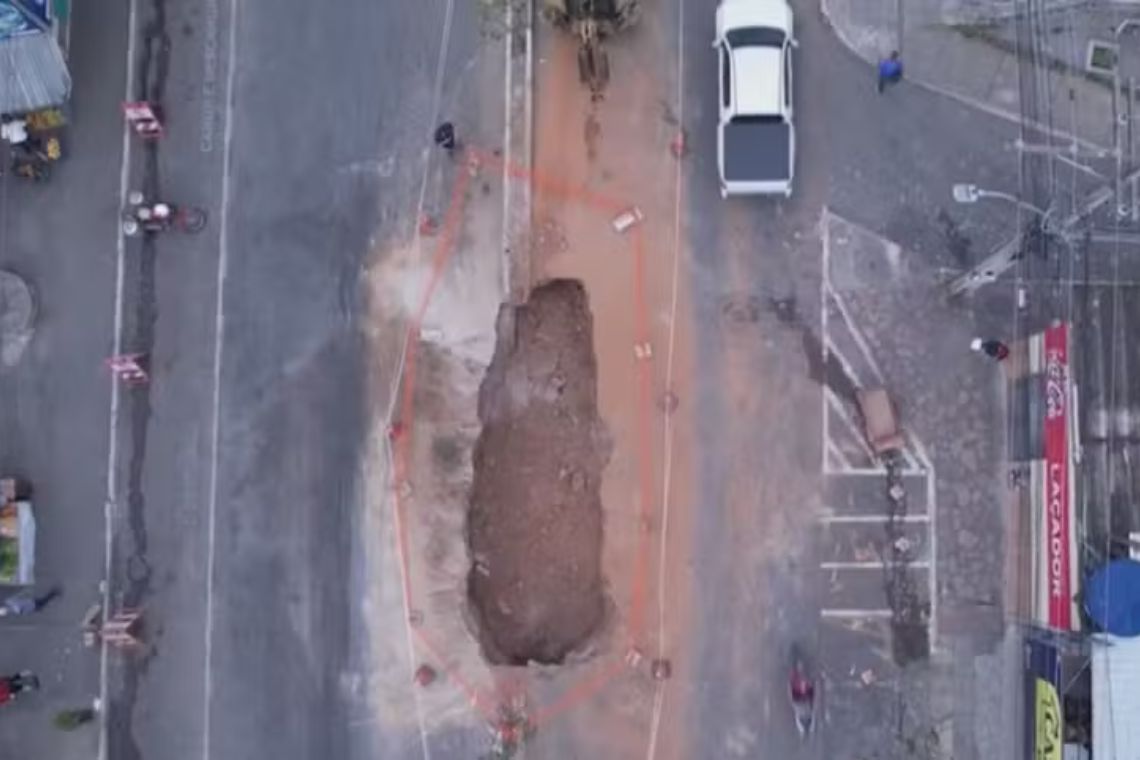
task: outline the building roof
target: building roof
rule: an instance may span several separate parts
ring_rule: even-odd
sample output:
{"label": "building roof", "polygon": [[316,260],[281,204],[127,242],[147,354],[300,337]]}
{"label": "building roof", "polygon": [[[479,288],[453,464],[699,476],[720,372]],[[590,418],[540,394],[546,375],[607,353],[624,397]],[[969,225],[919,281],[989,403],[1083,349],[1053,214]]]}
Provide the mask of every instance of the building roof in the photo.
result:
{"label": "building roof", "polygon": [[63,104],[70,93],[71,81],[63,55],[53,35],[41,32],[16,35],[0,41],[0,114],[15,114]]}
{"label": "building roof", "polygon": [[1093,636],[1092,665],[1093,747],[1097,760],[1136,760],[1140,755],[1140,694],[1140,637],[1125,638],[1108,635]]}

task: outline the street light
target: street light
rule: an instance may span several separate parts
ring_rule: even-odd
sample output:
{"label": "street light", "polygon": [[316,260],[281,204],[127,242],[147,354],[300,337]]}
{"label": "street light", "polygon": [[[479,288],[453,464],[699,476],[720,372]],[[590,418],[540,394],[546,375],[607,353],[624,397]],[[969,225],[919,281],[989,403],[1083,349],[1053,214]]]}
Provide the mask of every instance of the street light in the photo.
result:
{"label": "street light", "polygon": [[[1114,30],[1115,58],[1113,66],[1113,82],[1112,101],[1114,114],[1114,148],[1117,167],[1116,178],[1116,193],[1117,213],[1119,217],[1127,216],[1128,210],[1123,198],[1123,183],[1120,178],[1123,171],[1123,149],[1121,137],[1121,128],[1126,122],[1127,116],[1121,114],[1118,103],[1120,95],[1120,62],[1119,58],[1120,44],[1120,38],[1129,27],[1140,25],[1140,18],[1129,18],[1122,21]],[[1133,185],[1133,219],[1137,218],[1137,210],[1136,185]],[[1130,103],[1135,86],[1134,80],[1129,78],[1130,97]]]}
{"label": "street light", "polygon": [[952,196],[957,203],[964,204],[973,204],[984,198],[993,198],[1007,201],[1036,214],[1042,218],[1043,223],[1049,218],[1049,212],[1041,209],[1008,193],[983,189],[973,184],[957,183],[952,186]]}

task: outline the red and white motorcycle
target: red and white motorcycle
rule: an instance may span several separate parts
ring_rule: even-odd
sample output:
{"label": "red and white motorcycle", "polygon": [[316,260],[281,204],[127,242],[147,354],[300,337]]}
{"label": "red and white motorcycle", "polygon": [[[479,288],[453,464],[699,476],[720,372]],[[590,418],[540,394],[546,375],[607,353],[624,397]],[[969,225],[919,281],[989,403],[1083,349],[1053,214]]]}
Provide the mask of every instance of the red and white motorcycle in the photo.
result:
{"label": "red and white motorcycle", "polygon": [[147,202],[142,192],[132,191],[128,196],[128,208],[123,212],[122,225],[123,233],[128,236],[136,236],[142,233],[157,233],[172,230],[188,233],[196,233],[204,229],[207,221],[206,210],[197,207],[178,205],[161,202]]}
{"label": "red and white motorcycle", "polygon": [[806,738],[812,731],[814,727],[815,705],[815,686],[808,672],[806,661],[797,645],[792,648],[792,665],[789,678],[788,691],[796,726],[801,738]]}

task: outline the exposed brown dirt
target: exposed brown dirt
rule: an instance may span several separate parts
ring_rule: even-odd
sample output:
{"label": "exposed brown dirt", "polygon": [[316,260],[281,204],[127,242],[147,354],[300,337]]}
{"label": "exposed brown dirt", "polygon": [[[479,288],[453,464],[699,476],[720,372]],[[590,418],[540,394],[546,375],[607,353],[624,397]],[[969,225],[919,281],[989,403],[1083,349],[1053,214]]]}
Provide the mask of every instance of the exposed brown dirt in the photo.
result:
{"label": "exposed brown dirt", "polygon": [[498,345],[480,392],[480,417],[484,425],[473,456],[475,472],[468,522],[468,537],[473,565],[467,581],[486,658],[495,664],[560,663],[569,653],[582,647],[602,626],[606,608],[601,567],[602,535],[601,474],[608,457],[604,433],[597,414],[597,373],[591,316],[585,289],[576,281],[556,280],[535,289],[527,303],[504,316]]}

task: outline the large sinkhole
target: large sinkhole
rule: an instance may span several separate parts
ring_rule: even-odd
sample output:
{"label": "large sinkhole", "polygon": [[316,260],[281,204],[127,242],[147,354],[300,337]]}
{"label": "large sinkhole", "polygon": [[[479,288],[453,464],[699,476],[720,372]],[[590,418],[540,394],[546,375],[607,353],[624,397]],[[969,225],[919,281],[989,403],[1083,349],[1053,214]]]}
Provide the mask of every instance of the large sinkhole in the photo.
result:
{"label": "large sinkhole", "polygon": [[535,289],[524,306],[502,308],[496,351],[480,389],[479,408],[482,430],[474,451],[474,476],[466,530],[472,564],[468,577],[468,591],[484,656],[495,665],[560,664],[567,654],[582,647],[602,626],[606,609],[601,564],[603,530],[600,491],[601,473],[608,457],[603,429],[597,415],[596,363],[592,338],[592,321],[586,292],[580,281],[556,280]]}

